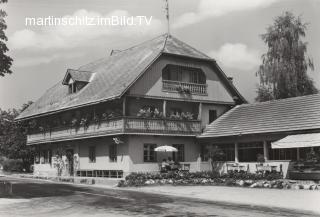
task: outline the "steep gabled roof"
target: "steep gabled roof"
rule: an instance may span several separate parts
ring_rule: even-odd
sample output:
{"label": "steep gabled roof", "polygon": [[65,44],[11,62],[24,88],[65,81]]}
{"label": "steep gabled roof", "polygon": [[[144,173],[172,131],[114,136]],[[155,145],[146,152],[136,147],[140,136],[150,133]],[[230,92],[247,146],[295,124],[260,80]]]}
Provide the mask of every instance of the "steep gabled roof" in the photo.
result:
{"label": "steep gabled roof", "polygon": [[239,105],[230,110],[216,120],[205,129],[204,133],[199,136],[201,138],[207,138],[205,137],[215,138],[229,136],[254,134],[269,133],[284,132],[300,130],[320,129],[320,94],[311,95],[291,98],[260,103],[248,104]]}
{"label": "steep gabled roof", "polygon": [[[121,97],[129,87],[133,84],[136,79],[140,77],[151,64],[163,53],[185,56],[186,57],[201,59],[214,62],[216,64],[214,60],[172,36],[165,34],[127,49],[113,53],[109,56],[83,66],[76,70],[70,71],[72,76],[89,78],[89,73],[95,73],[89,84],[75,94],[68,94],[68,89],[63,86],[61,81],[46,91],[44,95],[31,105],[18,116],[18,120],[35,116],[64,110],[93,104],[112,99]],[[228,82],[222,70],[221,73],[228,87],[244,101],[243,97],[239,94],[234,86]]]}

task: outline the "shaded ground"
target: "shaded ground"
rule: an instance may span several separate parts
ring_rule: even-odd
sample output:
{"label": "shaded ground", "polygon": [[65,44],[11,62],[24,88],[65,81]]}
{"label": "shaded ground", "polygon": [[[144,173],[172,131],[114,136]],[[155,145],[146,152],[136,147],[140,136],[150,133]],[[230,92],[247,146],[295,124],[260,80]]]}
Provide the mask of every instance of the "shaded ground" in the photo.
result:
{"label": "shaded ground", "polygon": [[[196,199],[192,199],[148,193],[109,189],[77,186],[72,185],[51,183],[31,180],[23,180],[11,179],[5,178],[12,183],[13,196],[0,195],[0,216],[6,217],[21,216],[32,216],[36,217],[49,216],[168,216],[256,216],[260,216],[264,217],[271,216],[315,216],[310,213],[304,213],[297,211],[288,210],[255,206],[247,206],[224,203],[219,203]],[[0,181],[6,179],[0,177]]]}

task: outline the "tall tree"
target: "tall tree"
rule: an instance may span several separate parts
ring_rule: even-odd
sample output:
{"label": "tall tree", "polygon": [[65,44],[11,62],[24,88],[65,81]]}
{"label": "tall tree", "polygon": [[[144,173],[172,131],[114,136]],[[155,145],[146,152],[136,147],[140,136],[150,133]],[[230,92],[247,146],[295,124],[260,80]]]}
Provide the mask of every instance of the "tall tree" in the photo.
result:
{"label": "tall tree", "polygon": [[260,84],[258,87],[256,101],[266,101],[274,99],[279,99],[293,97],[318,93],[313,81],[307,74],[308,69],[314,70],[313,62],[307,55],[307,43],[302,41],[302,39],[305,35],[307,27],[307,24],[302,22],[301,17],[296,17],[290,12],[285,12],[283,15],[276,18],[273,25],[268,27],[266,33],[261,36],[263,41],[267,44],[268,48],[267,52],[262,55],[262,62],[256,75],[260,78]]}
{"label": "tall tree", "polygon": [[[8,15],[6,13],[4,10],[0,9],[0,76],[5,76],[5,74],[11,74],[12,72],[10,68],[12,64],[12,58],[5,54],[7,53],[9,49],[7,48],[6,43],[8,39],[7,38],[4,31],[7,29],[7,26],[4,18]],[[8,1],[6,0],[0,0],[0,4],[5,3]]]}
{"label": "tall tree", "polygon": [[33,161],[34,152],[34,148],[26,145],[26,131],[24,127],[18,122],[13,121],[19,114],[23,110],[27,107],[33,102],[29,101],[28,103],[24,104],[20,110],[15,109],[3,110],[0,109],[0,156],[2,155],[12,159],[21,159],[24,164],[24,168],[29,169],[29,167]]}

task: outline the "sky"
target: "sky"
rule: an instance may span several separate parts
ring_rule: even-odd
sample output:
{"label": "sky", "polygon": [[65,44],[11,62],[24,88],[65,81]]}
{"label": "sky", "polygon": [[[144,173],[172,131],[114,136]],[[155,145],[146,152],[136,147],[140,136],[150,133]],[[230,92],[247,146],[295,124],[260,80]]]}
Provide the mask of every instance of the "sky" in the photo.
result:
{"label": "sky", "polygon": [[[63,79],[64,75],[69,68],[76,69],[85,64],[110,54],[112,49],[124,49],[167,32],[167,26],[164,0],[54,0],[10,0],[7,4],[0,5],[8,14],[6,20],[8,27],[6,34],[9,40],[6,44],[10,50],[8,54],[13,58],[12,74],[0,78],[0,109],[19,108],[24,103],[30,100],[35,101],[49,88]],[[273,23],[275,17],[289,11],[302,17],[303,21],[309,23],[305,39],[308,43],[308,55],[314,60],[315,70],[308,72],[320,90],[320,47],[317,41],[320,37],[320,0],[169,0],[170,22],[170,33],[176,37],[215,59],[226,74],[234,78],[234,83],[240,92],[249,102],[253,102],[256,95],[256,86],[258,82],[256,72],[261,62],[261,56],[268,49],[261,39],[260,35],[266,32],[266,28]],[[109,16],[113,15],[122,16],[141,16],[152,17],[150,26],[146,24],[139,26],[119,26],[25,26],[25,17],[42,17]]]}

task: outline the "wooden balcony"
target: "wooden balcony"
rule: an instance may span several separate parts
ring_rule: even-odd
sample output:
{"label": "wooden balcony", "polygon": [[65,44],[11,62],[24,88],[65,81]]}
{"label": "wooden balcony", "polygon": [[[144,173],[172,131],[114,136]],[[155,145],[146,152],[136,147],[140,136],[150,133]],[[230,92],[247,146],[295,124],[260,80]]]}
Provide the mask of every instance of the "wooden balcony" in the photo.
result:
{"label": "wooden balcony", "polygon": [[122,117],[120,118],[103,121],[99,124],[91,124],[87,127],[78,127],[78,128],[66,126],[52,129],[46,132],[41,132],[29,133],[27,137],[27,144],[37,144],[41,143],[54,142],[78,139],[91,138],[111,135],[124,134],[168,135],[183,136],[195,136],[201,133],[201,125],[200,121],[194,120],[180,120],[158,119],[152,119],[133,117]]}
{"label": "wooden balcony", "polygon": [[207,86],[206,84],[202,84],[185,82],[176,81],[168,80],[163,80],[162,83],[162,90],[172,92],[182,92],[186,90],[191,94],[207,95]]}

